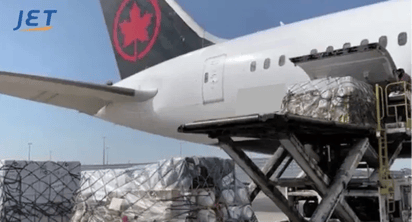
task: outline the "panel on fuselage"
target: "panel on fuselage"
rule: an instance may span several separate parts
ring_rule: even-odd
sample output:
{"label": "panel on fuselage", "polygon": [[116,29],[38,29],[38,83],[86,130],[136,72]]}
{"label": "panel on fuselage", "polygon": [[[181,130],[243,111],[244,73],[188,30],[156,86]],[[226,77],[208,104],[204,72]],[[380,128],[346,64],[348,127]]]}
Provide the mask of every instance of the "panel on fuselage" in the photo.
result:
{"label": "panel on fuselage", "polygon": [[202,86],[203,90],[203,103],[205,104],[223,101],[223,84],[224,66],[226,55],[225,54],[206,59],[203,72],[203,82]]}

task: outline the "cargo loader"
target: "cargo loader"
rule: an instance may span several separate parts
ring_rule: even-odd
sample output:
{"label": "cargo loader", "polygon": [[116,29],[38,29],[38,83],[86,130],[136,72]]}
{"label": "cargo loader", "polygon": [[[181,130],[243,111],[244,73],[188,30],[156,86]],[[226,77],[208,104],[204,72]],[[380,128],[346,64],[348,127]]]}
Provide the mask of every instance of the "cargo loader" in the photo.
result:
{"label": "cargo loader", "polygon": [[[411,178],[393,178],[389,169],[397,158],[411,158],[411,108],[410,97],[411,83],[399,81],[398,71],[388,51],[377,43],[352,47],[293,58],[289,60],[307,73],[311,80],[291,86],[284,98],[281,110],[272,113],[247,115],[197,121],[181,125],[177,130],[182,133],[203,134],[218,140],[218,144],[248,175],[253,182],[249,187],[250,201],[261,191],[273,201],[291,221],[329,221],[333,220],[345,222],[366,221],[409,221],[411,206],[410,198]],[[280,179],[283,169],[278,169],[283,161],[293,159],[305,173],[305,177],[293,179]],[[272,155],[261,170],[246,154],[245,150],[254,150]],[[352,178],[357,170],[365,170],[366,167],[371,172],[364,178]],[[279,186],[288,188],[288,195],[284,196],[278,189]]]}

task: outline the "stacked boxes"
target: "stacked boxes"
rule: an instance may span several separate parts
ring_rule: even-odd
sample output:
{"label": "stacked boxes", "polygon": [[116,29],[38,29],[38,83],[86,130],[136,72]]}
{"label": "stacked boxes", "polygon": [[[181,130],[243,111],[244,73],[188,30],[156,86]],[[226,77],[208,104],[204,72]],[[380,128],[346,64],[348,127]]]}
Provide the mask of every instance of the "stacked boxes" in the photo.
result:
{"label": "stacked boxes", "polygon": [[282,113],[288,113],[344,123],[351,123],[363,125],[369,125],[374,126],[376,123],[375,118],[376,114],[375,97],[373,89],[371,85],[348,76],[347,77],[331,78],[326,78],[295,84],[289,87],[287,94],[284,98],[282,104]]}
{"label": "stacked boxes", "polygon": [[208,221],[253,221],[254,213],[251,208],[246,187],[240,181],[235,178],[233,161],[224,159],[216,158],[190,157],[192,158],[177,158],[166,160],[150,165],[144,169],[131,168],[122,170],[110,170],[88,171],[82,172],[81,188],[76,198],[75,212],[72,221],[80,221],[84,222],[95,221]]}
{"label": "stacked boxes", "polygon": [[77,191],[79,187],[80,177],[80,162],[55,162],[47,161],[43,162],[3,160],[0,163],[0,215],[1,221],[15,221],[34,222],[43,221],[52,222],[57,221],[61,222],[65,221],[69,221],[72,212],[74,195]]}

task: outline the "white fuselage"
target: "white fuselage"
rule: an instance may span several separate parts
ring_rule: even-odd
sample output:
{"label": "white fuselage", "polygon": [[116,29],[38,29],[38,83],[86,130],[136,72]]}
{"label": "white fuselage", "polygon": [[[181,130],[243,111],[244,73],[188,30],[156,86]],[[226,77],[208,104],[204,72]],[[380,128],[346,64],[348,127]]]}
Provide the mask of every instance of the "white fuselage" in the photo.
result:
{"label": "white fuselage", "polygon": [[[190,135],[178,133],[177,128],[182,124],[200,120],[245,114],[273,112],[279,110],[282,99],[289,85],[298,82],[309,80],[308,75],[299,67],[294,65],[288,58],[306,55],[315,49],[319,52],[325,51],[327,47],[331,46],[335,49],[341,49],[346,42],[356,46],[366,39],[371,43],[377,42],[382,35],[387,37],[387,49],[394,61],[397,68],[403,68],[407,74],[411,74],[411,1],[390,1],[320,17],[282,26],[249,35],[198,50],[167,61],[140,72],[115,84],[119,86],[137,89],[158,89],[158,94],[149,101],[137,103],[117,103],[111,104],[100,110],[96,116],[111,122],[147,132],[168,137],[199,143],[212,144],[217,142],[202,135]],[[398,45],[398,35],[402,32],[407,32],[407,44],[402,46]],[[270,58],[270,67],[264,70],[264,60]],[[285,55],[285,64],[280,67],[279,62],[281,55]],[[256,70],[252,73],[250,64],[256,61]],[[210,73],[205,84],[205,72]]]}

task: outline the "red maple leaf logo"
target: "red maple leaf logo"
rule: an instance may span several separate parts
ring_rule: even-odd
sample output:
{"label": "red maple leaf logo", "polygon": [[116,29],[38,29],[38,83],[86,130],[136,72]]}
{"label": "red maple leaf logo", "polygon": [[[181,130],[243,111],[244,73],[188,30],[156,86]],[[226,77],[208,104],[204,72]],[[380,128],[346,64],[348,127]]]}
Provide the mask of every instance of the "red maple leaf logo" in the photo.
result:
{"label": "red maple leaf logo", "polygon": [[137,6],[135,2],[134,2],[130,10],[129,15],[129,21],[125,20],[120,24],[119,23],[120,27],[122,33],[124,37],[123,46],[122,45],[123,48],[128,46],[134,42],[138,40],[141,42],[148,41],[149,39],[148,33],[147,29],[151,22],[152,14],[146,12],[142,17],[141,15],[141,11],[139,7]]}

